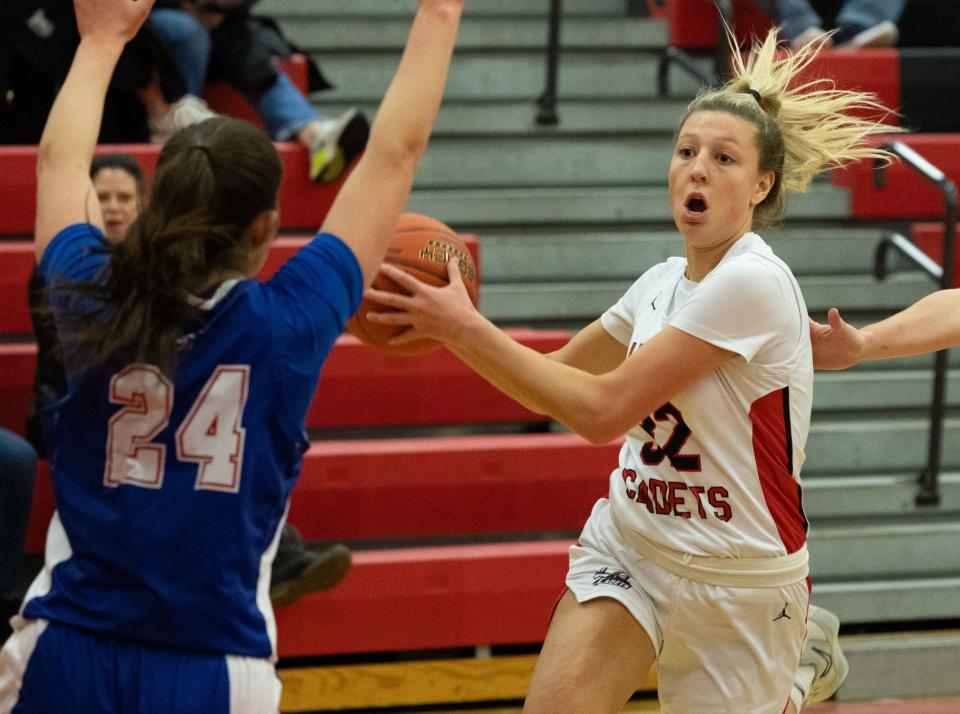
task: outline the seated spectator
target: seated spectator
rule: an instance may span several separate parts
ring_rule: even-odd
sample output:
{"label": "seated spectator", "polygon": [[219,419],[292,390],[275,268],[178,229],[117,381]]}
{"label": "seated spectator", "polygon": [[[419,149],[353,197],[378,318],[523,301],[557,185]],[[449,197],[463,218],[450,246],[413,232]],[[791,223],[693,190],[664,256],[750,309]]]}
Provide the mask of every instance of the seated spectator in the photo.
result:
{"label": "seated spectator", "polygon": [[[347,575],[351,564],[351,551],[340,543],[305,542],[293,526],[285,523],[273,563],[270,597],[275,606],[290,605],[305,593],[332,588]],[[24,441],[22,447],[46,457],[48,451],[41,426],[41,412],[67,392],[67,385],[59,338],[47,306],[44,285],[36,268],[29,279],[29,302],[38,348],[33,400],[27,422],[27,435],[34,448]],[[134,157],[122,152],[94,156],[90,173],[103,215],[105,236],[110,242],[120,243],[139,214],[146,194],[142,170]],[[1,527],[12,531],[18,528],[14,514],[24,514],[18,549],[22,550],[33,480],[31,475],[29,487],[23,486],[24,476],[11,477],[10,496],[3,497],[7,488],[0,482],[0,515],[4,520]],[[0,551],[0,598],[7,598],[3,577],[7,555]],[[0,437],[0,473],[7,474],[2,462],[6,442]],[[0,530],[0,549],[8,542]],[[20,506],[12,505],[17,498]],[[21,462],[26,463],[26,457],[20,457]]]}
{"label": "seated spectator", "polygon": [[0,428],[0,644],[12,633],[7,621],[18,611],[24,592],[20,585],[23,548],[30,513],[37,459],[37,454],[27,441],[6,429]]}
{"label": "seated spectator", "polygon": [[[79,39],[74,12],[71,0],[22,0],[18,2],[0,2],[0,143],[36,144],[57,91],[64,80]],[[144,142],[149,139],[148,118],[156,121],[169,105],[184,94],[183,82],[160,46],[147,31],[141,31],[125,48],[112,79],[105,106],[103,124],[99,139],[100,143],[131,143]],[[160,103],[146,101],[159,96]],[[148,117],[147,110],[153,110],[153,116]]]}
{"label": "seated spectator", "polygon": [[[164,47],[185,84],[189,111],[184,111],[188,122],[201,105],[199,98],[206,80],[223,79],[243,93],[261,117],[271,138],[278,141],[294,140],[308,147],[310,154],[309,176],[313,181],[334,182],[366,145],[369,127],[362,114],[353,109],[334,119],[321,115],[287,77],[275,68],[275,57],[289,55],[295,50],[281,35],[275,24],[250,14],[249,10],[256,0],[158,0],[145,25]],[[153,141],[163,142],[182,125],[172,113],[170,121],[155,122],[151,127]],[[312,64],[311,89],[324,89],[330,86]]]}
{"label": "seated spectator", "polygon": [[835,29],[836,33],[826,40],[826,44],[841,48],[879,48],[896,46],[898,39],[897,22],[902,14],[907,0],[844,0],[832,23],[825,22],[821,14],[817,12],[818,3],[807,0],[755,0],[761,8],[776,23],[780,25],[781,31],[793,49],[797,49],[803,45],[820,37],[828,30]]}

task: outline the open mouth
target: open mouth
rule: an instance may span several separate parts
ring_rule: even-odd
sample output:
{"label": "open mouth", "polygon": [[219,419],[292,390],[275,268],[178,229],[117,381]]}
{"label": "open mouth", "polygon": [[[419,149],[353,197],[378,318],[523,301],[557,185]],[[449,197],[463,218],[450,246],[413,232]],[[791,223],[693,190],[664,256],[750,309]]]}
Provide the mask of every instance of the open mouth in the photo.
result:
{"label": "open mouth", "polygon": [[694,194],[687,199],[685,206],[690,213],[704,213],[707,209],[707,204],[704,198],[701,196]]}

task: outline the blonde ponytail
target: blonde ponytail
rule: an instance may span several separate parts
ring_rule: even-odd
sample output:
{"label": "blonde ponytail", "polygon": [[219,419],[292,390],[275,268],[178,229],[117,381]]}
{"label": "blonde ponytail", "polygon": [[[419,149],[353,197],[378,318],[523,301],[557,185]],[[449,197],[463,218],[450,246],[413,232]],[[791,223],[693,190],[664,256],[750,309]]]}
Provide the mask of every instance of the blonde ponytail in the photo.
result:
{"label": "blonde ponytail", "polygon": [[[745,62],[738,50],[733,52],[733,78],[721,87],[704,89],[689,105],[684,120],[697,111],[724,111],[747,120],[756,127],[761,171],[775,171],[775,183],[767,197],[754,211],[754,224],[761,227],[778,223],[785,209],[785,192],[804,192],[813,177],[827,167],[867,158],[890,161],[892,156],[868,142],[871,136],[901,131],[896,127],[880,123],[881,118],[893,113],[870,93],[839,89],[831,79],[799,80],[823,47],[823,41],[811,42],[795,53],[786,53],[778,47],[778,32],[773,28],[761,43],[755,43]],[[863,118],[865,112],[876,118]]]}

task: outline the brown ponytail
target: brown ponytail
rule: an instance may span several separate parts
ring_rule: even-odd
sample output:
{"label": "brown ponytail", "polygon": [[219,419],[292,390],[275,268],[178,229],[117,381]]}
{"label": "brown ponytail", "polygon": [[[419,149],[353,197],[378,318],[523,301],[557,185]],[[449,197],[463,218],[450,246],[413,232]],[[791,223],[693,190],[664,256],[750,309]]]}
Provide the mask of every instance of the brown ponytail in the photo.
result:
{"label": "brown ponytail", "polygon": [[83,363],[92,366],[114,360],[149,362],[171,373],[176,363],[178,341],[196,322],[201,313],[188,299],[222,275],[250,271],[252,246],[246,231],[260,212],[275,208],[282,170],[278,153],[264,133],[249,123],[219,116],[184,129],[170,139],[161,151],[153,181],[150,200],[121,243],[103,248],[110,256],[103,279],[71,286],[72,299],[68,303],[63,337],[82,351]]}

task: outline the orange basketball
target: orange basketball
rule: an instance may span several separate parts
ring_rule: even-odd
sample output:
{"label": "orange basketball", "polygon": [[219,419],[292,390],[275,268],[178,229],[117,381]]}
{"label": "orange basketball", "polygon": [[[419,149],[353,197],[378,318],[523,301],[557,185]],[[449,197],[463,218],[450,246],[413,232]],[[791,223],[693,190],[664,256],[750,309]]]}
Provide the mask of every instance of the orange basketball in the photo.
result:
{"label": "orange basketball", "polygon": [[[384,261],[431,285],[440,286],[448,284],[447,263],[451,256],[457,258],[460,271],[471,301],[476,305],[478,298],[478,275],[476,265],[466,244],[450,227],[435,219],[420,214],[404,213],[400,217]],[[389,345],[388,341],[408,328],[404,326],[385,325],[368,321],[365,316],[370,311],[388,311],[392,309],[364,298],[357,313],[347,324],[347,330],[366,343],[388,354],[406,356],[426,353],[441,347],[440,343],[433,340],[420,340],[398,346]],[[372,281],[375,289],[391,292],[401,292],[401,287],[381,273]]]}

